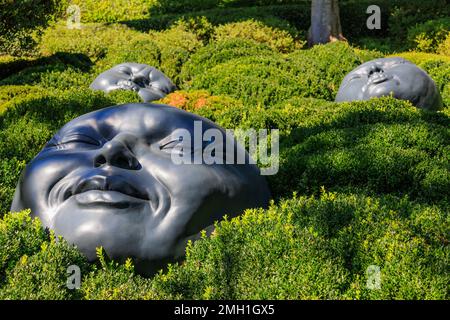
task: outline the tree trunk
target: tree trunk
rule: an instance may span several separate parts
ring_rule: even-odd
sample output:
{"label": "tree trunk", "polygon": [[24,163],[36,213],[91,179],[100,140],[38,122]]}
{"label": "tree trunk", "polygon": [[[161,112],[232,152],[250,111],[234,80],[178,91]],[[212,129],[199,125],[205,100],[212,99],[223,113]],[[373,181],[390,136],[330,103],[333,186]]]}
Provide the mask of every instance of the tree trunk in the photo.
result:
{"label": "tree trunk", "polygon": [[345,37],[342,34],[342,30],[340,20],[339,7],[338,0],[312,0],[311,13],[311,25],[308,36],[308,43],[310,47],[316,44],[322,44],[334,41],[342,40],[346,41]]}

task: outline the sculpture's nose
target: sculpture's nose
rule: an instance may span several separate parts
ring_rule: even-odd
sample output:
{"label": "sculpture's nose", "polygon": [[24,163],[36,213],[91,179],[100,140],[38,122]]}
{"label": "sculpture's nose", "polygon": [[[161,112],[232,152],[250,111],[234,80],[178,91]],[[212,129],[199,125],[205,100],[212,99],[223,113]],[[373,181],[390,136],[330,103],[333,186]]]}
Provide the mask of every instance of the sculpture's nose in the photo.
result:
{"label": "sculpture's nose", "polygon": [[143,87],[147,84],[147,80],[145,76],[139,73],[137,74],[133,74],[131,77],[131,81]]}
{"label": "sculpture's nose", "polygon": [[99,167],[104,165],[108,165],[118,167],[123,169],[132,170],[139,170],[141,167],[141,165],[135,156],[132,152],[128,147],[124,138],[117,137],[112,140],[104,144],[97,154],[94,159],[94,166]]}
{"label": "sculpture's nose", "polygon": [[378,65],[375,65],[375,64],[371,66],[369,72],[369,76],[370,76],[376,73],[382,73],[383,71],[382,67]]}

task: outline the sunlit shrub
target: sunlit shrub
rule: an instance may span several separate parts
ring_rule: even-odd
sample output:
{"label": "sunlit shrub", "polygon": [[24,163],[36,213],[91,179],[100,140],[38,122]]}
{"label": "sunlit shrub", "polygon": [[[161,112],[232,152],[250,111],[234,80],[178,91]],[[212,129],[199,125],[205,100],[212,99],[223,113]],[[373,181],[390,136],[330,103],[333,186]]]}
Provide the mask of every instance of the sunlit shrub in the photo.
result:
{"label": "sunlit shrub", "polygon": [[248,20],[248,21],[225,24],[217,27],[215,30],[213,37],[216,41],[238,38],[243,39],[249,39],[259,43],[267,44],[271,48],[284,53],[293,51],[293,50],[302,48],[305,42],[295,41],[293,38],[287,31],[277,29],[267,26],[260,22],[253,20]]}
{"label": "sunlit shrub", "polygon": [[267,45],[259,44],[251,40],[239,39],[228,39],[228,40],[213,42],[206,46],[200,49],[194,54],[190,58],[183,66],[180,77],[186,87],[194,77],[203,73],[208,73],[210,69],[217,65],[237,58],[246,57],[263,57],[273,55],[275,54]]}
{"label": "sunlit shrub", "polygon": [[188,30],[187,29],[185,24],[180,23],[167,30],[159,32],[149,32],[152,39],[158,46],[160,53],[160,70],[168,76],[174,83],[179,84],[179,78],[182,66],[196,50],[203,46],[203,43],[196,34]]}
{"label": "sunlit shrub", "polygon": [[431,53],[436,52],[441,43],[450,35],[450,18],[442,18],[444,19],[430,20],[422,24],[418,24],[408,30],[408,40],[413,48],[418,51],[427,52]]}
{"label": "sunlit shrub", "polygon": [[72,0],[71,3],[80,7],[80,12],[81,22],[117,22],[138,19],[148,18],[151,10],[157,2],[157,0],[81,0]]}
{"label": "sunlit shrub", "polygon": [[79,53],[86,55],[95,62],[106,55],[110,47],[127,43],[142,34],[123,25],[117,24],[106,25],[97,23],[83,24],[81,29],[69,29],[63,22],[50,28],[45,31],[40,42],[40,52],[44,55],[50,55],[58,52]]}
{"label": "sunlit shrub", "polygon": [[[199,67],[205,71],[195,76],[195,72],[189,71],[194,68],[190,65],[185,68],[188,75],[194,73],[192,82],[185,85],[194,89],[207,89],[213,94],[226,94],[242,100],[244,103],[257,104],[267,106],[295,96],[311,97],[329,100],[333,100],[345,75],[359,65],[364,62],[380,55],[379,54],[361,50],[356,51],[344,43],[333,43],[325,45],[320,45],[308,50],[298,50],[285,57],[279,54],[264,55],[264,53],[247,56],[243,50],[240,58],[238,54],[242,51],[232,49],[229,54],[226,46],[222,51],[225,55],[213,54],[214,46],[198,55],[193,57],[192,61],[198,65],[212,56],[211,69]],[[238,57],[234,59],[226,59],[226,54]],[[221,60],[225,62],[219,64]]]}

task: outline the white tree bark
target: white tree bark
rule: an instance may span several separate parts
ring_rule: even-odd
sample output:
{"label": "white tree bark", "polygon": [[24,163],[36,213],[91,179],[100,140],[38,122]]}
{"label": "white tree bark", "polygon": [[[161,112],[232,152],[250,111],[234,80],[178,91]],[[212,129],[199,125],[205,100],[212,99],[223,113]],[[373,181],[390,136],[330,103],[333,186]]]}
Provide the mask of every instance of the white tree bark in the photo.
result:
{"label": "white tree bark", "polygon": [[312,0],[311,13],[311,25],[308,36],[308,42],[310,46],[317,44],[322,44],[334,41],[342,40],[346,40],[342,34],[342,30],[340,20],[339,7],[338,0]]}

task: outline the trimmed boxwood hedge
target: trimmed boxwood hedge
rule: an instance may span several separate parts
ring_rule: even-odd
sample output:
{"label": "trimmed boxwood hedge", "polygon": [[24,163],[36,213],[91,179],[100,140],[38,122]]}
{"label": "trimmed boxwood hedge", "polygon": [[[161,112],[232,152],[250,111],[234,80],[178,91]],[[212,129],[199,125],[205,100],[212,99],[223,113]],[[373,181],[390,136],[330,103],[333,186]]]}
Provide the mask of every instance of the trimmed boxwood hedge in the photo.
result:
{"label": "trimmed boxwood hedge", "polygon": [[[409,194],[411,197],[431,201],[441,201],[450,196],[450,172],[448,155],[450,136],[449,130],[450,118],[443,113],[427,113],[416,109],[406,102],[388,98],[372,100],[368,102],[336,103],[313,99],[292,98],[266,110],[237,103],[230,107],[231,100],[225,104],[215,103],[203,97],[203,102],[195,102],[193,111],[209,118],[226,128],[277,128],[282,131],[280,172],[275,176],[269,178],[274,197],[284,196],[295,190],[302,193],[314,193],[322,184],[328,188],[359,188],[379,193]],[[133,92],[119,91],[106,97],[103,93],[81,90],[32,95],[20,100],[13,99],[5,105],[6,110],[0,116],[1,140],[0,153],[6,164],[13,161],[10,165],[29,161],[60,126],[80,114],[121,101],[140,101]],[[11,196],[20,170],[13,170],[7,165],[2,171],[14,173],[0,189]],[[2,209],[6,211],[12,198],[3,201]]]}
{"label": "trimmed boxwood hedge", "polygon": [[[378,53],[360,50],[355,50],[345,43],[333,43],[317,46],[309,50],[299,50],[287,56],[282,55],[275,52],[267,56],[260,46],[253,45],[251,50],[254,54],[247,56],[245,52],[232,48],[233,42],[226,42],[213,45],[209,45],[192,56],[191,60],[185,67],[186,78],[192,77],[192,81],[184,83],[184,88],[201,89],[207,89],[213,94],[226,94],[242,100],[246,103],[267,106],[295,96],[312,97],[329,100],[333,100],[345,75],[363,62],[382,55]],[[196,75],[188,70],[196,70]]]}
{"label": "trimmed boxwood hedge", "polygon": [[382,56],[379,52],[355,49],[345,43],[341,42],[336,42],[325,45],[319,45],[307,50],[296,51],[288,56],[289,70],[300,79],[302,88],[301,93],[295,95],[319,98],[329,100],[333,100],[345,75],[356,67],[365,62]]}
{"label": "trimmed boxwood hedge", "polygon": [[206,46],[197,50],[183,66],[180,77],[185,87],[191,83],[193,78],[204,73],[208,73],[210,69],[222,63],[235,59],[245,57],[262,57],[275,55],[275,52],[266,45],[257,43],[254,41],[247,39],[241,39],[230,39],[213,42]]}
{"label": "trimmed boxwood hedge", "polygon": [[186,24],[180,23],[166,30],[158,32],[154,31],[150,31],[150,36],[157,45],[160,52],[160,58],[159,69],[169,77],[174,83],[178,85],[180,81],[179,80],[180,74],[182,67],[194,52],[203,46],[203,43],[200,35],[188,30],[188,26]]}
{"label": "trimmed boxwood hedge", "polygon": [[446,38],[450,33],[450,18],[446,17],[448,18],[443,18],[434,20],[430,20],[424,23],[418,24],[408,30],[408,34],[407,38],[412,48],[418,51],[429,52],[436,52],[439,46]]}
{"label": "trimmed boxwood hedge", "polygon": [[238,22],[221,25],[215,28],[213,38],[216,41],[228,39],[250,39],[256,42],[266,44],[273,49],[283,53],[287,53],[293,51],[293,50],[302,48],[305,43],[297,41],[286,31],[268,26],[258,21],[252,20],[247,20],[249,21]]}
{"label": "trimmed boxwood hedge", "polygon": [[294,190],[303,194],[313,194],[322,186],[332,190],[349,189],[388,194],[407,195],[413,198],[432,203],[444,201],[450,196],[450,161],[449,157],[450,121],[448,114],[423,112],[414,107],[410,103],[390,98],[375,99],[365,102],[339,103],[329,102],[323,100],[295,97],[282,102],[268,109],[235,105],[231,108],[216,108],[213,103],[206,104],[201,108],[193,108],[192,111],[209,118],[226,128],[252,128],[256,129],[273,128],[280,129],[280,170],[277,175],[268,177],[273,196],[278,197],[288,195]]}
{"label": "trimmed boxwood hedge", "polygon": [[75,53],[80,53],[85,55],[95,62],[105,56],[109,48],[113,46],[128,42],[134,38],[142,36],[140,33],[120,24],[110,24],[110,25],[95,23],[83,24],[82,29],[68,29],[65,24],[61,22],[45,30],[39,45],[40,52],[44,55],[50,55],[58,52]]}
{"label": "trimmed boxwood hedge", "polygon": [[[442,207],[417,204],[405,197],[399,198],[391,196],[382,197],[328,192],[324,188],[317,197],[293,196],[266,210],[257,209],[247,210],[243,216],[218,223],[212,235],[187,246],[185,263],[170,266],[149,280],[135,275],[130,259],[121,265],[111,261],[99,250],[99,263],[89,266],[81,255],[62,240],[55,242],[52,236],[45,233],[37,220],[31,220],[26,212],[6,216],[0,220],[0,241],[2,245],[1,258],[3,264],[0,297],[22,299],[253,299],[448,299],[448,227],[448,207]],[[67,266],[77,264],[82,270],[81,290],[68,290],[66,286]],[[367,287],[369,265],[380,267],[381,284],[377,291]]]}

